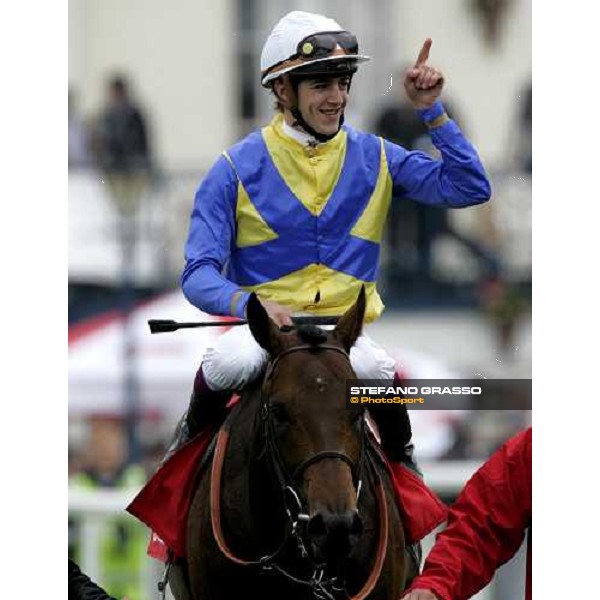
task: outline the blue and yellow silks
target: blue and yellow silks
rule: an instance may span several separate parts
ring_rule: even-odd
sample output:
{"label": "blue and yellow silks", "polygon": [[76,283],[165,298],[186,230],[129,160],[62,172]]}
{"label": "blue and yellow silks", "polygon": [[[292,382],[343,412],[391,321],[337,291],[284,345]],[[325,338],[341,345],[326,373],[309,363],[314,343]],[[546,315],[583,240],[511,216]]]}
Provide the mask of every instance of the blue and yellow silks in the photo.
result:
{"label": "blue and yellow silks", "polygon": [[296,311],[314,314],[341,314],[355,302],[362,284],[367,288],[367,321],[378,317],[384,307],[375,287],[383,227],[391,196],[391,182],[381,139],[371,136],[359,143],[345,130],[332,140],[313,149],[306,149],[281,131],[281,116],[274,124],[251,136],[227,153],[238,179],[238,188],[236,244],[231,256],[227,279],[235,281],[246,291],[256,291],[261,298],[276,301]]}
{"label": "blue and yellow silks", "polygon": [[435,161],[421,152],[410,152],[372,135],[359,132],[346,125],[335,138],[314,148],[304,146],[282,132],[282,116],[278,115],[266,128],[251,134],[227,151],[212,168],[197,192],[186,250],[186,266],[182,276],[182,289],[191,303],[208,312],[242,316],[249,292],[256,291],[261,298],[277,301],[297,312],[316,314],[341,314],[353,304],[362,285],[366,286],[368,299],[366,321],[372,321],[382,313],[383,305],[375,287],[384,225],[392,194],[405,193],[415,199],[432,205],[465,206],[482,202],[489,198],[489,185],[475,151],[452,120],[432,131],[432,139],[442,154],[443,161]]}

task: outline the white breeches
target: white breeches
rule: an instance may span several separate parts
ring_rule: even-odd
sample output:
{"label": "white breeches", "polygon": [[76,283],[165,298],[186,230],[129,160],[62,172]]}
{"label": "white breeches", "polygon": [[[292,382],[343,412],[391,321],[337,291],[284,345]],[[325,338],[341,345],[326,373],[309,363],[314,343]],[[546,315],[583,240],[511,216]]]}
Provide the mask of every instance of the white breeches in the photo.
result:
{"label": "white breeches", "polygon": [[[219,337],[214,347],[208,348],[203,360],[202,367],[205,383],[214,391],[239,389],[257,378],[265,366],[269,355],[254,339],[248,325],[233,327]],[[363,379],[374,379],[393,380],[395,371],[395,361],[379,346],[363,333],[357,340],[350,353],[351,364],[358,378]]]}

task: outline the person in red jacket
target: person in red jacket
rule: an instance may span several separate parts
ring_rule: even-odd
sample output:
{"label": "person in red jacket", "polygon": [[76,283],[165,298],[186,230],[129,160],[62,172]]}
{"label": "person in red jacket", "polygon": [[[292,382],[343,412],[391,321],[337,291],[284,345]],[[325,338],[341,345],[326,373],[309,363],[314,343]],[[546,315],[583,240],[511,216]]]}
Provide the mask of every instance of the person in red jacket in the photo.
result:
{"label": "person in red jacket", "polygon": [[528,529],[528,547],[525,598],[531,600],[532,440],[532,427],[506,441],[470,479],[449,511],[447,528],[436,536],[436,541],[426,560],[422,574],[415,578],[402,600],[467,600],[488,584],[497,568],[509,560],[518,550]]}

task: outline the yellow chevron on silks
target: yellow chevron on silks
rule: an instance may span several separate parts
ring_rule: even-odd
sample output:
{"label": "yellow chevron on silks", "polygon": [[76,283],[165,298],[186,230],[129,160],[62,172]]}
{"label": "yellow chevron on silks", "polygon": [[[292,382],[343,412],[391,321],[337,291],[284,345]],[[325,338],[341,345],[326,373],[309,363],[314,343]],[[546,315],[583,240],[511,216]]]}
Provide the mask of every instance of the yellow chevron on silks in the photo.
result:
{"label": "yellow chevron on silks", "polygon": [[[323,265],[311,264],[304,268],[284,276],[276,280],[252,286],[243,286],[243,290],[256,292],[261,299],[272,300],[290,308],[294,312],[302,312],[317,315],[341,315],[355,303],[362,285],[366,285],[367,305],[365,319],[367,323],[374,321],[381,315],[384,305],[378,293],[374,282],[364,282],[354,277],[331,269]],[[314,304],[318,292],[321,300]]]}
{"label": "yellow chevron on silks", "polygon": [[238,179],[238,190],[236,208],[236,243],[237,247],[247,247],[257,245],[275,239],[279,237],[275,231],[268,225],[251,201],[242,183]]}
{"label": "yellow chevron on silks", "polygon": [[379,174],[375,188],[366,207],[351,231],[351,235],[376,243],[381,243],[386,219],[392,195],[392,180],[389,171],[384,146],[383,139],[380,138],[381,151],[380,166]]}
{"label": "yellow chevron on silks", "polygon": [[296,140],[283,133],[283,114],[275,117],[268,126],[264,127],[261,132],[269,153],[277,170],[291,191],[313,215],[317,216],[321,213],[335,188],[340,176],[346,155],[347,135],[346,130],[341,130],[339,134],[332,139],[313,148],[308,149]]}

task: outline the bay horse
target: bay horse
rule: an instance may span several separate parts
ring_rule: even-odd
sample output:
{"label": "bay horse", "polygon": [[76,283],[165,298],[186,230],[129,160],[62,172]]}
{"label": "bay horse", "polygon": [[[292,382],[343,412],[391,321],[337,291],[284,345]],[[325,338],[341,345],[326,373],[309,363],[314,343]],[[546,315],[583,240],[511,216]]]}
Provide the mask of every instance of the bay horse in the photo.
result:
{"label": "bay horse", "polygon": [[366,301],[363,287],[355,304],[341,317],[333,331],[325,331],[314,326],[278,329],[254,295],[248,301],[247,317],[253,337],[271,356],[263,378],[248,388],[219,431],[211,467],[201,472],[189,513],[187,533],[187,564],[169,581],[177,600],[238,600],[255,597],[264,600],[397,600],[404,588],[412,564],[405,549],[405,537],[391,482],[367,426],[364,408],[347,402],[345,381],[356,377],[349,360],[349,351],[361,333]]}

